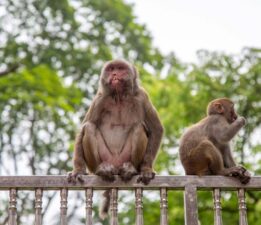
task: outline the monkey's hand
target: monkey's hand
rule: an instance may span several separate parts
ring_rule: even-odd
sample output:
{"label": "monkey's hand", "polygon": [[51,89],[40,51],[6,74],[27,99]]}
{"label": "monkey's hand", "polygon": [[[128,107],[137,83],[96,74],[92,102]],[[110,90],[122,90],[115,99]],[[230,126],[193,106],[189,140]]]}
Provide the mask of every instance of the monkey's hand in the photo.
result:
{"label": "monkey's hand", "polygon": [[145,184],[146,185],[153,179],[154,179],[156,173],[154,172],[152,168],[148,167],[143,167],[141,170],[140,176],[138,177],[137,181],[138,183],[141,182]]}
{"label": "monkey's hand", "polygon": [[242,127],[246,125],[246,119],[243,117],[239,117],[238,120],[238,122]]}
{"label": "monkey's hand", "polygon": [[83,182],[83,178],[82,175],[87,175],[87,173],[85,172],[79,172],[73,171],[69,173],[68,174],[67,178],[68,182],[73,183],[74,183],[74,184],[78,181],[82,183]]}
{"label": "monkey's hand", "polygon": [[251,175],[243,166],[239,166],[241,167],[241,170],[238,176],[239,179],[242,184],[246,184],[250,181],[251,177]]}

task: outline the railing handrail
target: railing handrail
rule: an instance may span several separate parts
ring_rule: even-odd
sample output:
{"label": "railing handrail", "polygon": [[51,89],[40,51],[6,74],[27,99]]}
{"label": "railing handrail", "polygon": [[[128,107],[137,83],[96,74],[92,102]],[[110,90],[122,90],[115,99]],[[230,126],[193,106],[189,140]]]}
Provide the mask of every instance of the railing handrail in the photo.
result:
{"label": "railing handrail", "polygon": [[244,185],[240,183],[237,179],[229,177],[219,176],[171,176],[156,176],[147,186],[141,183],[137,183],[138,176],[133,177],[132,181],[124,182],[119,178],[117,176],[115,182],[109,182],[103,181],[100,177],[93,175],[89,175],[83,176],[83,183],[78,182],[75,184],[67,182],[67,175],[59,175],[57,176],[49,175],[44,176],[0,176],[0,190],[7,190],[11,188],[26,190],[31,190],[37,188],[41,188],[45,190],[56,190],[61,188],[76,189],[92,188],[95,190],[110,188],[117,188],[120,190],[128,190],[138,188],[142,188],[146,190],[163,188],[164,187],[170,190],[177,189],[184,190],[185,187],[189,186],[193,186],[200,190],[213,190],[213,188],[219,188],[222,190],[236,190],[242,188],[248,190],[261,190],[261,176],[253,176],[248,184]]}

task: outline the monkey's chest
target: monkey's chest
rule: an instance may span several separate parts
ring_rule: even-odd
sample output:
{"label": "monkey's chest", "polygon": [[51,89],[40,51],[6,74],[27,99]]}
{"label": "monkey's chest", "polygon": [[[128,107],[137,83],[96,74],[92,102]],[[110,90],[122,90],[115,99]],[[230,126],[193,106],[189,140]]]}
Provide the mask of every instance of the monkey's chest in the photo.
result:
{"label": "monkey's chest", "polygon": [[102,115],[101,122],[99,128],[101,132],[107,147],[109,148],[109,150],[115,154],[119,154],[123,149],[125,145],[129,142],[132,134],[133,128],[138,124],[142,122],[142,118],[141,113],[129,107],[111,107],[110,109],[105,111]]}

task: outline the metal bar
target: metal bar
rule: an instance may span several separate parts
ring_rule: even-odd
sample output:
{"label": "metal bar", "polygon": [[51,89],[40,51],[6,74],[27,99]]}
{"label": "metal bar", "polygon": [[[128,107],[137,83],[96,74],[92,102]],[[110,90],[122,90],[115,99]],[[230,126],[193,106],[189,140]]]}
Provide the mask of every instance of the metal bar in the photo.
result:
{"label": "metal bar", "polygon": [[67,220],[67,206],[68,200],[67,202],[68,194],[68,189],[64,188],[63,187],[60,191],[60,224],[63,225],[67,225],[68,221]]}
{"label": "metal bar", "polygon": [[93,192],[92,188],[87,188],[85,192],[86,198],[86,225],[91,225],[93,224],[92,217],[92,209],[93,199],[92,201],[93,196]]}
{"label": "metal bar", "polygon": [[165,188],[160,188],[160,199],[161,197],[160,206],[161,212],[160,221],[160,225],[168,225],[168,196],[167,189]]}
{"label": "metal bar", "polygon": [[143,195],[143,191],[142,188],[136,188],[135,191],[135,201],[136,217],[136,223],[134,224],[138,225],[142,225],[144,224],[143,219],[143,203],[142,199]]}
{"label": "metal bar", "polygon": [[239,189],[238,191],[238,195],[239,211],[239,225],[248,225],[247,216],[247,210],[245,198],[245,190],[243,189]]}
{"label": "metal bar", "polygon": [[110,225],[118,225],[118,213],[117,215],[118,209],[117,210],[118,202],[118,192],[117,188],[113,188],[111,189],[110,198],[110,209],[111,213],[110,217],[111,215]]}
{"label": "metal bar", "polygon": [[41,188],[37,188],[35,191],[35,225],[42,225],[42,200],[43,190]]}
{"label": "metal bar", "polygon": [[190,185],[186,186],[185,187],[184,197],[185,215],[185,224],[188,225],[198,225],[198,218],[197,199],[197,190],[196,186]]}
{"label": "metal bar", "polygon": [[16,225],[17,223],[17,210],[16,206],[17,200],[16,202],[17,196],[17,190],[15,188],[11,188],[9,192],[9,214],[8,225]]}
{"label": "metal bar", "polygon": [[220,189],[216,188],[215,188],[213,192],[214,209],[214,225],[222,225],[222,213],[221,200],[220,200],[221,198],[221,194]]}

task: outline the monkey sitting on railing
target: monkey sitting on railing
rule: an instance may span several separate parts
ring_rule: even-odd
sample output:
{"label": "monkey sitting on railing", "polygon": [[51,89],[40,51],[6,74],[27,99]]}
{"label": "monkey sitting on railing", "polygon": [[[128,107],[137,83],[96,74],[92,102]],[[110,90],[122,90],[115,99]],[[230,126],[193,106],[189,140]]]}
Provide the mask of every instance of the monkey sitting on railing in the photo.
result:
{"label": "monkey sitting on railing", "polygon": [[217,175],[232,176],[238,178],[242,184],[248,183],[250,179],[250,174],[243,166],[237,166],[232,156],[229,142],[246,123],[245,117],[238,117],[234,109],[234,105],[232,101],[226,98],[220,98],[210,102],[207,109],[207,116],[196,124],[189,128],[183,135],[181,139],[179,151],[182,164],[185,170],[186,175]]}

